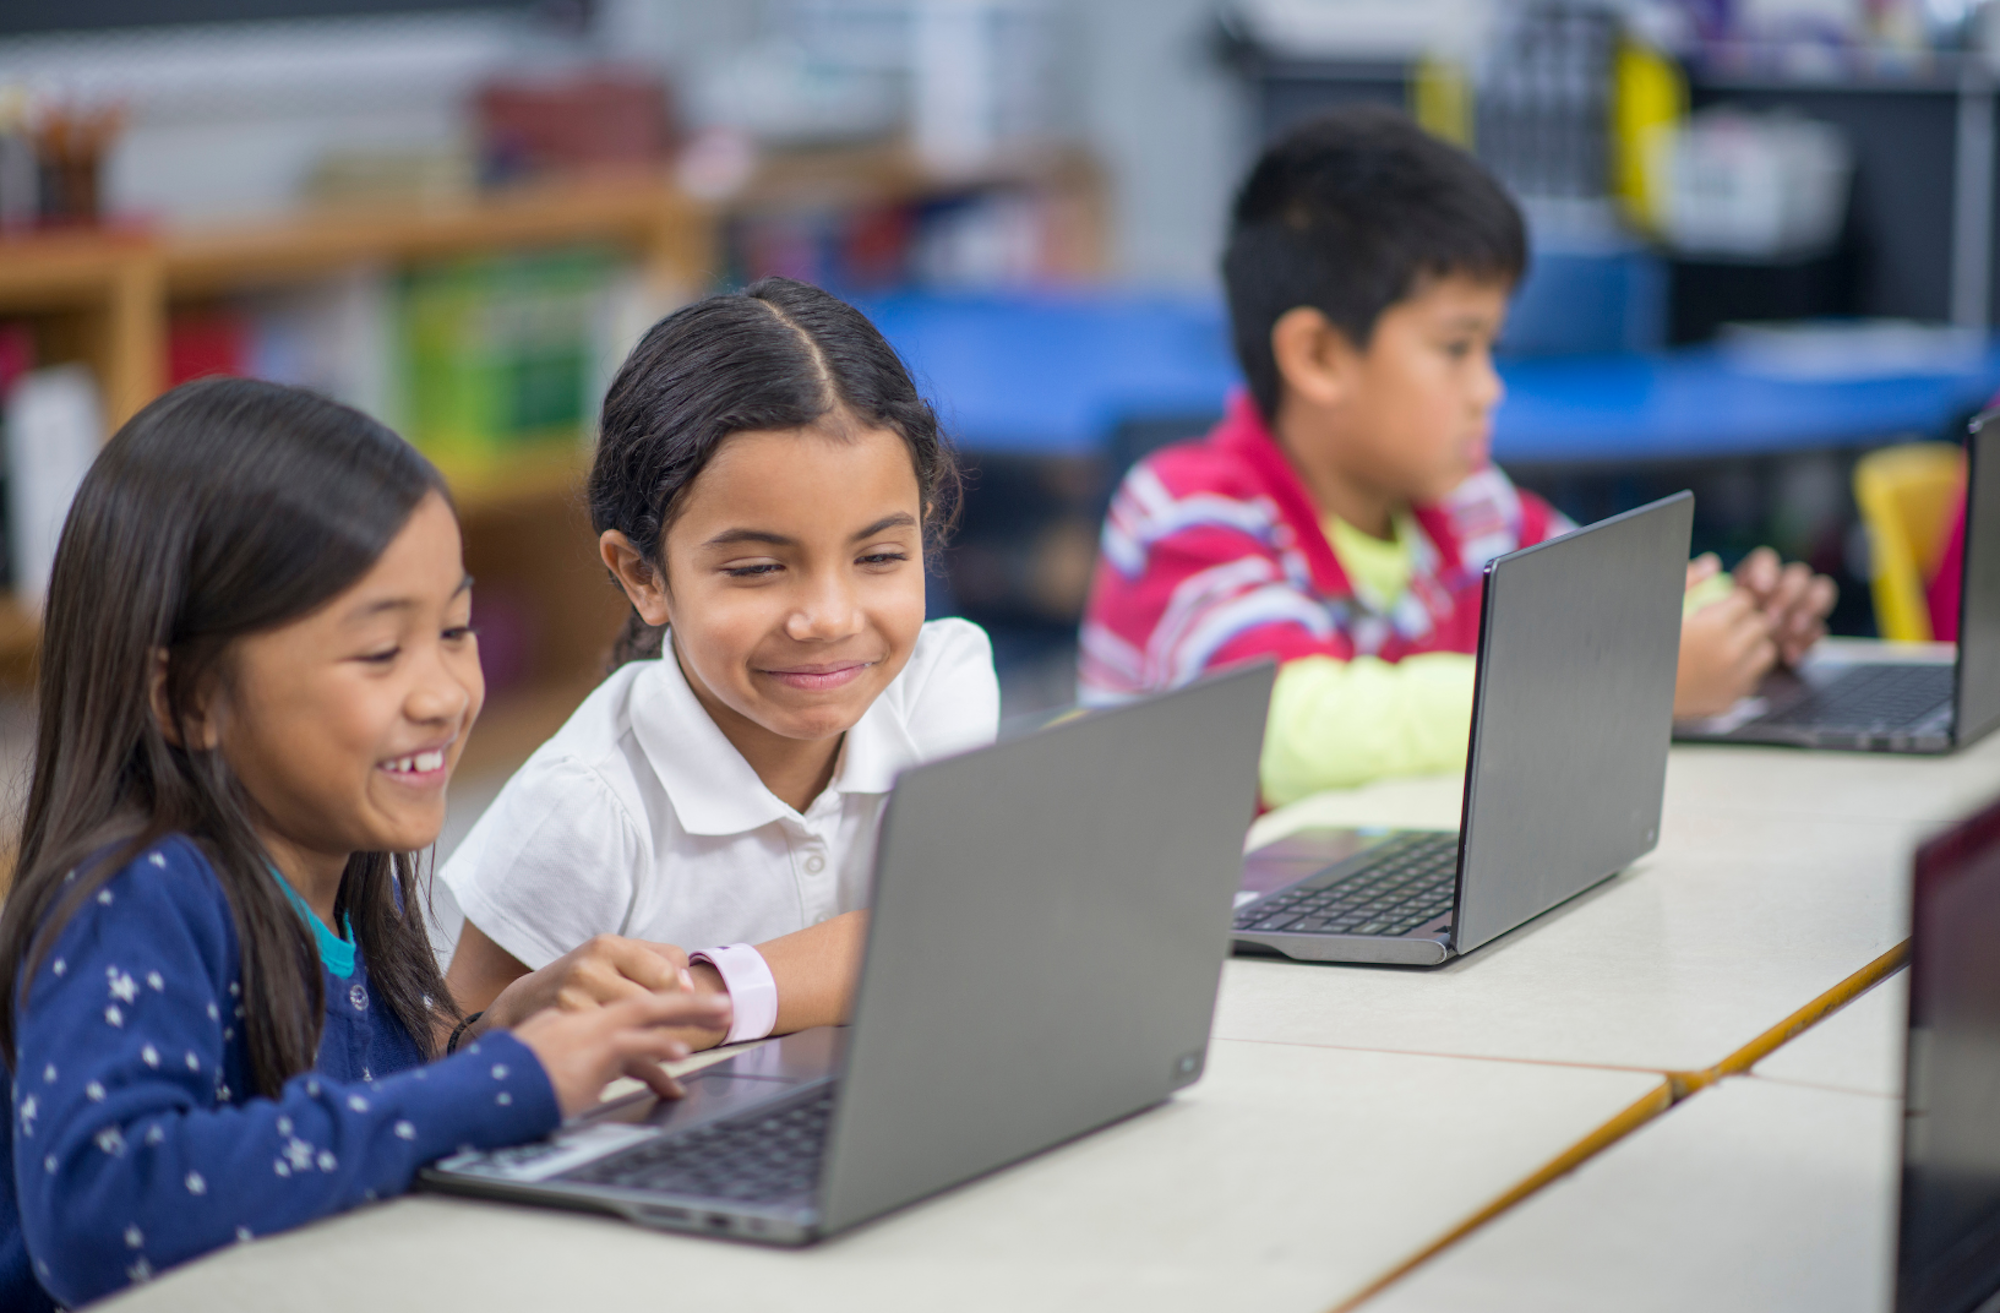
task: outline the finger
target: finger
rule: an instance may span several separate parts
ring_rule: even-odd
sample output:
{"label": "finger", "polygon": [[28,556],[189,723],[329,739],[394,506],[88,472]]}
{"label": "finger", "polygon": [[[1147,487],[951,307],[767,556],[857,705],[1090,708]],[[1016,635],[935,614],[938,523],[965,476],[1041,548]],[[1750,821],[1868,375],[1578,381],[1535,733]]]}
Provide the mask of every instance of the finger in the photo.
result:
{"label": "finger", "polygon": [[1738,582],[1760,597],[1766,595],[1775,584],[1780,562],[1775,552],[1768,547],[1760,547],[1755,549],[1740,562],[1734,573]]}
{"label": "finger", "polygon": [[1772,613],[1783,617],[1788,629],[1802,621],[1809,623],[1819,619],[1812,611],[1812,567],[1795,564],[1784,571],[1784,580],[1778,584],[1778,600],[1772,604]]}
{"label": "finger", "polygon": [[688,1043],[671,1031],[655,1029],[647,1030],[632,1029],[619,1032],[612,1040],[612,1051],[617,1055],[623,1069],[635,1069],[642,1065],[676,1062],[686,1059],[692,1051]]}
{"label": "finger", "polygon": [[679,988],[679,976],[685,966],[685,961],[676,961],[655,950],[653,946],[638,940],[619,939],[604,946],[600,961],[626,980],[653,991],[670,991]]}
{"label": "finger", "polygon": [[677,991],[666,993],[648,993],[623,1000],[606,1010],[611,1024],[620,1028],[636,1029],[681,1026],[709,1029],[726,1028],[731,1014],[729,999],[726,995],[711,995]]}
{"label": "finger", "polygon": [[594,992],[578,982],[571,982],[560,988],[554,996],[553,1004],[556,1010],[566,1013],[581,1013],[597,1009],[601,1005]]}
{"label": "finger", "polygon": [[654,991],[643,985],[621,975],[611,975],[602,981],[594,996],[599,1006],[608,1006],[628,999],[651,996]]}
{"label": "finger", "polygon": [[1808,612],[1794,614],[1794,621],[1786,638],[1788,647],[1800,656],[1825,634],[1824,620]]}
{"label": "finger", "polygon": [[638,1061],[628,1065],[623,1073],[641,1081],[658,1097],[664,1099],[679,1099],[685,1097],[685,1087],[659,1064],[649,1061]]}
{"label": "finger", "polygon": [[[627,999],[658,992],[643,982],[633,980],[607,961],[599,960],[580,966],[563,987],[563,993],[570,996],[583,995],[588,1001],[584,1006],[602,1007]],[[668,989],[676,987],[669,982]]]}
{"label": "finger", "polygon": [[676,969],[685,969],[688,964],[689,953],[681,947],[670,943],[636,940],[635,942],[653,953],[665,959]]}
{"label": "finger", "polygon": [[1802,609],[1810,592],[1814,576],[1809,567],[1796,562],[1784,568],[1765,607],[1774,613],[1788,617]]}
{"label": "finger", "polygon": [[1720,559],[1713,552],[1702,554],[1689,562],[1686,568],[1686,589],[1690,590],[1714,576],[1721,570]]}

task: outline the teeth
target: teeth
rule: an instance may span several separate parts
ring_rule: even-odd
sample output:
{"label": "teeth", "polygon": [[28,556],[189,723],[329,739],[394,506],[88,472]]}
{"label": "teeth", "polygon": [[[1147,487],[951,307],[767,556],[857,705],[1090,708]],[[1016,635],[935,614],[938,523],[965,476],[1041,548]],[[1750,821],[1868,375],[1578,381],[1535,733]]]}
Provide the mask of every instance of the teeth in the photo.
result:
{"label": "teeth", "polygon": [[418,773],[434,771],[442,768],[445,756],[444,750],[440,749],[416,754],[393,760],[385,764],[387,770],[393,773]]}

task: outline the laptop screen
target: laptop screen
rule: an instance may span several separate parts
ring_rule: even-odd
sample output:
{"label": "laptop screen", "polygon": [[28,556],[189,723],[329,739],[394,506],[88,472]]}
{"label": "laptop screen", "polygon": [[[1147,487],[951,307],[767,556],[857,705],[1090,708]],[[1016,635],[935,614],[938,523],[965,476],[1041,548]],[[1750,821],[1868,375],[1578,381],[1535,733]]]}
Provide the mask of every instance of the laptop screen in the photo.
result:
{"label": "laptop screen", "polygon": [[2000,417],[1980,425],[1968,438],[1968,488],[1964,542],[1956,712],[1954,740],[1958,745],[1970,744],[2000,723]]}
{"label": "laptop screen", "polygon": [[1901,1313],[1972,1309],[2000,1286],[2000,802],[1921,847],[1916,858],[1907,1077],[1896,1308]]}

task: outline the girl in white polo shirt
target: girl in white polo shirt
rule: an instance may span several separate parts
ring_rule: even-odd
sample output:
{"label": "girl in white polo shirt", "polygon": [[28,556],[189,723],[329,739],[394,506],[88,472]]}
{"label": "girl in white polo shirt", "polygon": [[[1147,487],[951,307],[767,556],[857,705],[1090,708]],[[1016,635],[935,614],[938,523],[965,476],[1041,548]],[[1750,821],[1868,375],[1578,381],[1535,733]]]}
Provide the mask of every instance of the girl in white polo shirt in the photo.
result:
{"label": "girl in white polo shirt", "polygon": [[[605,401],[589,497],[602,558],[633,606],[610,676],[509,782],[440,874],[467,917],[448,981],[478,1030],[550,1003],[575,1008],[666,985],[685,964],[698,988],[730,994],[734,1020],[729,1032],[690,1035],[695,1042],[747,1039],[845,1020],[858,961],[879,819],[898,771],[993,740],[999,696],[986,634],[963,619],[925,621],[924,558],[947,522],[958,478],[935,419],[894,351],[860,312],[815,287],[776,277],[684,308],[653,327],[624,363]],[[567,958],[567,970],[528,975]]]}

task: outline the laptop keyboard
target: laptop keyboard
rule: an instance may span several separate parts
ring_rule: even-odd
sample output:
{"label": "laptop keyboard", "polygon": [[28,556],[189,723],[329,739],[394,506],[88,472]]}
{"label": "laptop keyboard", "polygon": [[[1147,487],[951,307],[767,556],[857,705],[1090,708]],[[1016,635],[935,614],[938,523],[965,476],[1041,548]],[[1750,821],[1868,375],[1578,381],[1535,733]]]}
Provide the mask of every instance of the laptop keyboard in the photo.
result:
{"label": "laptop keyboard", "polygon": [[1760,719],[1766,725],[1820,725],[1836,728],[1908,727],[1917,724],[1953,697],[1954,667],[1941,665],[1870,665],[1847,671],[1792,703]]}
{"label": "laptop keyboard", "polygon": [[720,1121],[680,1134],[651,1141],[565,1174],[566,1181],[755,1204],[777,1202],[809,1192],[816,1186],[834,1099],[834,1088],[830,1084],[806,1100],[764,1112]]}
{"label": "laptop keyboard", "polygon": [[1368,864],[1330,884],[1315,887],[1297,886],[1250,905],[1238,913],[1234,926],[1241,931],[1400,936],[1450,912],[1455,889],[1459,836],[1452,831],[1405,835],[1373,850]]}

